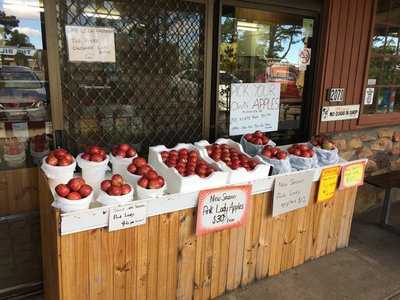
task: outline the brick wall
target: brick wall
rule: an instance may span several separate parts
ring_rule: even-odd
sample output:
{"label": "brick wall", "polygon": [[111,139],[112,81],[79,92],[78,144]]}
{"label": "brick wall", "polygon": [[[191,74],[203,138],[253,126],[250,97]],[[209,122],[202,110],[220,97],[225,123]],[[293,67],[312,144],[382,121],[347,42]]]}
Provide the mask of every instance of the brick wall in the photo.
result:
{"label": "brick wall", "polygon": [[[368,158],[369,160],[366,169],[366,176],[376,175],[396,170],[400,170],[400,126],[384,127],[349,132],[337,133],[331,136],[340,151],[342,157],[347,160],[352,160],[360,158]],[[362,212],[371,207],[378,205],[383,199],[383,191],[366,184],[359,191],[356,204],[356,213]],[[394,192],[393,199],[400,199],[399,195]]]}

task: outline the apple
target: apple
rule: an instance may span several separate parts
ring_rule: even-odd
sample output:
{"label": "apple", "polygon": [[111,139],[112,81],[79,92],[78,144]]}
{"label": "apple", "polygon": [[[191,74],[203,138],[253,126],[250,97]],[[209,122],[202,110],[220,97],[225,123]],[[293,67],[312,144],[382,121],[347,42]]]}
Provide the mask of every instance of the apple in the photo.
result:
{"label": "apple", "polygon": [[80,194],[82,198],[84,198],[88,196],[92,193],[92,189],[90,185],[85,184],[83,185],[82,185],[78,192],[80,193],[78,194]]}
{"label": "apple", "polygon": [[79,193],[74,191],[74,192],[69,193],[66,198],[70,200],[80,200],[82,198],[80,194]]}
{"label": "apple", "polygon": [[148,165],[144,165],[140,167],[139,166],[137,173],[137,174],[142,176],[146,174],[149,171],[153,169]]}
{"label": "apple", "polygon": [[162,176],[158,176],[158,179],[157,177],[160,187],[163,187],[165,183],[165,181],[163,177]]}
{"label": "apple", "polygon": [[279,152],[277,155],[277,157],[279,160],[283,160],[287,158],[287,153],[283,151]]}
{"label": "apple", "polygon": [[70,179],[67,184],[71,191],[78,192],[81,187],[85,184],[85,181],[80,177],[76,177],[71,179]]}
{"label": "apple", "polygon": [[145,165],[147,165],[146,159],[142,157],[137,157],[133,159],[132,162],[137,168],[139,168]]}
{"label": "apple", "polygon": [[132,174],[136,174],[137,170],[137,168],[135,164],[134,163],[130,163],[132,164],[128,165],[127,170]]}
{"label": "apple", "polygon": [[127,152],[129,148],[132,148],[127,144],[121,144],[118,146],[119,150],[120,150],[124,152]]}
{"label": "apple", "polygon": [[149,170],[146,174],[145,172],[145,177],[150,180],[152,180],[158,178],[158,176],[157,172],[153,170]]}
{"label": "apple", "polygon": [[82,159],[89,161],[91,160],[91,155],[87,153],[83,153],[81,156]]}
{"label": "apple", "polygon": [[122,195],[124,195],[130,193],[131,191],[132,190],[130,185],[128,184],[123,184],[121,187],[121,191]]}
{"label": "apple", "polygon": [[149,180],[147,178],[143,177],[139,179],[137,183],[137,184],[143,188],[147,188],[149,183]]}
{"label": "apple", "polygon": [[56,193],[60,196],[62,197],[66,197],[70,192],[70,191],[69,187],[65,184],[60,184],[55,187],[55,189]]}
{"label": "apple", "polygon": [[58,160],[58,164],[56,165],[61,166],[67,166],[71,164],[71,161],[64,157],[65,158],[62,158]]}
{"label": "apple", "polygon": [[111,180],[103,180],[101,183],[101,189],[105,192],[110,188],[112,184]]}
{"label": "apple", "polygon": [[126,156],[126,152],[120,149],[119,148],[116,152],[116,156],[118,156],[122,158],[125,158]]}
{"label": "apple", "polygon": [[189,151],[188,150],[183,148],[184,149],[180,149],[178,152],[178,156],[188,157],[187,156],[189,155]]}
{"label": "apple", "polygon": [[123,193],[122,192],[121,186],[116,186],[112,185],[107,191],[108,194],[112,196],[119,196]]}
{"label": "apple", "polygon": [[63,158],[67,153],[68,155],[68,151],[62,148],[59,148],[55,150],[54,149],[53,153],[56,158],[59,159]]}
{"label": "apple", "polygon": [[119,186],[117,187],[123,186],[121,185],[125,182],[124,181],[122,176],[118,174],[114,174],[111,178],[111,184],[114,186]]}
{"label": "apple", "polygon": [[160,183],[158,179],[159,178],[154,178],[156,179],[152,179],[148,181],[148,188],[151,189],[158,189],[162,187],[161,185],[160,187]]}
{"label": "apple", "polygon": [[133,157],[137,155],[137,152],[134,148],[130,147],[126,152],[126,156],[129,157]]}
{"label": "apple", "polygon": [[91,161],[96,162],[101,162],[105,159],[104,158],[102,155],[98,154],[93,154],[91,157]]}
{"label": "apple", "polygon": [[87,151],[88,154],[92,155],[99,154],[100,148],[101,147],[95,146],[90,146]]}
{"label": "apple", "polygon": [[58,162],[58,160],[53,154],[49,154],[47,158],[46,159],[47,164],[54,166],[57,166]]}

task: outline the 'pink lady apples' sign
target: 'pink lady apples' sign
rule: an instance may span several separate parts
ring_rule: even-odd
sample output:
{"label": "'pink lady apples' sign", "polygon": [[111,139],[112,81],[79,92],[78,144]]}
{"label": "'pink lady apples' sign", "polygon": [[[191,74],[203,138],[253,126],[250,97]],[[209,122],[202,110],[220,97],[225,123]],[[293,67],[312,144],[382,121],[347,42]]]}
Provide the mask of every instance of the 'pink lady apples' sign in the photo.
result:
{"label": "'pink lady apples' sign", "polygon": [[239,186],[234,186],[200,191],[198,204],[196,234],[201,235],[229,228],[240,226],[246,222],[250,205],[251,185],[241,185]]}

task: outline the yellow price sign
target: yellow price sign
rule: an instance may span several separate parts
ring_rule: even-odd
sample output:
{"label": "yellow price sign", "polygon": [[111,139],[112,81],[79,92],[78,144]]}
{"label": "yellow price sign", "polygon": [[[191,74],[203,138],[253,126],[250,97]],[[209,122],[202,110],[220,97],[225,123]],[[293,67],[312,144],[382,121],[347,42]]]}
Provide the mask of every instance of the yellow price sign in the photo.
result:
{"label": "yellow price sign", "polygon": [[340,189],[343,189],[362,185],[364,182],[365,162],[358,162],[354,163],[343,166],[342,170],[341,177]]}
{"label": "yellow price sign", "polygon": [[333,167],[326,168],[321,171],[321,173],[319,187],[318,191],[317,202],[322,202],[327,201],[331,199],[335,196],[340,170],[340,166],[335,166]]}

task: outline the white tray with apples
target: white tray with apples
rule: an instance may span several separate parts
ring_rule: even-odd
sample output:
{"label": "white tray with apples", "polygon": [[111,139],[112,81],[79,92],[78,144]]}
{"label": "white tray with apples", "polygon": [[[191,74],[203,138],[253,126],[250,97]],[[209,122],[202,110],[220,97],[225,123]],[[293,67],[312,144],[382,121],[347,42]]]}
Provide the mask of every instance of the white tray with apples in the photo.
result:
{"label": "white tray with apples", "polygon": [[[264,179],[270,176],[270,172],[271,166],[263,161],[263,159],[257,155],[254,157],[252,157],[246,153],[243,149],[242,145],[230,139],[220,138],[214,143],[220,145],[225,145],[224,144],[233,149],[239,154],[239,158],[242,162],[242,157],[249,162],[254,165],[249,168],[242,167],[241,164],[236,164],[232,167],[228,166],[226,162],[223,161],[223,156],[222,149],[220,155],[214,156],[215,159],[212,158],[214,154],[209,155],[207,147],[213,146],[207,141],[203,140],[195,143],[195,146],[199,149],[201,156],[205,159],[209,159],[213,161],[222,170],[228,172],[228,184],[233,184],[249,182],[260,179]],[[227,158],[224,160],[228,161],[228,157],[228,156],[233,154],[225,150]],[[233,165],[232,160],[230,156],[230,160]]]}
{"label": "white tray with apples", "polygon": [[[228,173],[221,171],[219,165],[209,158],[201,156],[198,149],[192,144],[182,144],[177,145],[173,148],[168,148],[163,145],[155,146],[149,148],[149,164],[153,166],[165,179],[167,183],[167,192],[171,194],[176,193],[182,193],[191,192],[218,187],[225,185],[228,179]],[[184,149],[193,153],[197,153],[197,159],[191,162],[187,161],[185,165],[187,169],[184,170],[183,165],[179,165],[180,159],[179,153],[183,153]],[[176,157],[177,165],[169,164],[169,166],[164,162],[161,153],[171,152],[176,153]],[[197,160],[204,160],[208,167],[201,167],[197,168]],[[189,165],[189,164],[193,164],[193,171]],[[210,172],[210,168],[214,169]],[[204,172],[209,172],[208,175]]]}

